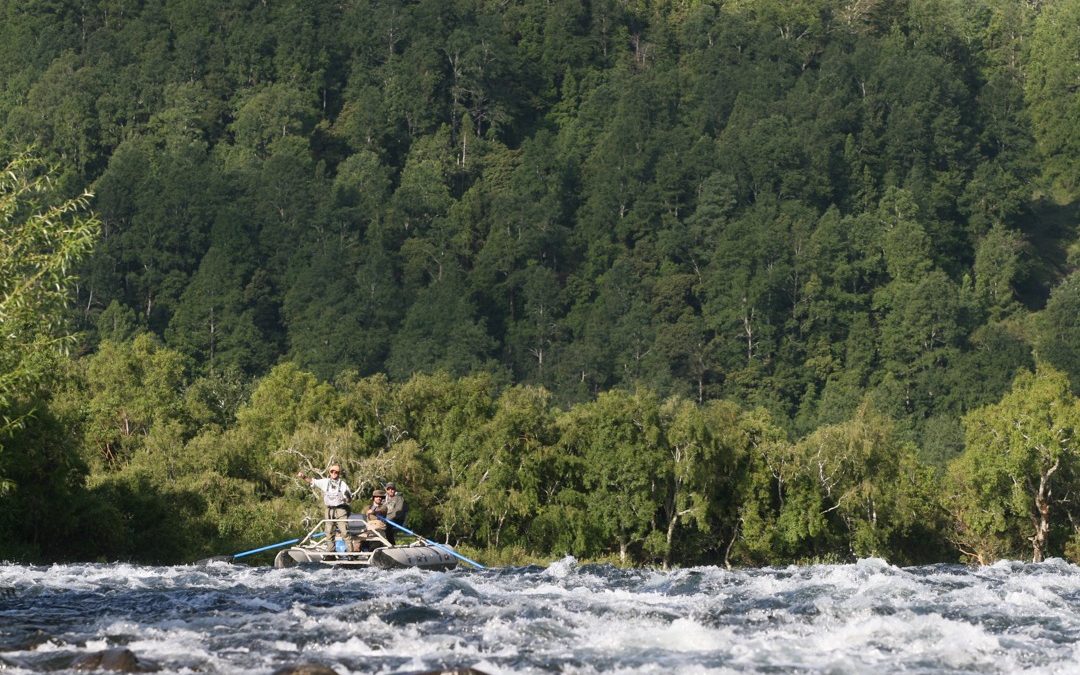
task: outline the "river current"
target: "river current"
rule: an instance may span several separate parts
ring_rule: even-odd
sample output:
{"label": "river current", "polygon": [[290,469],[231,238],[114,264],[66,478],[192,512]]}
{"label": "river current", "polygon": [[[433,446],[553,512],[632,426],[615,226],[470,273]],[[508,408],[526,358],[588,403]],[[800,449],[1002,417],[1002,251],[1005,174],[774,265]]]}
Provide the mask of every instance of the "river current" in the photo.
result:
{"label": "river current", "polygon": [[220,563],[198,566],[153,567],[118,564],[31,566],[0,564],[0,673],[74,672],[73,660],[102,650],[125,648],[165,673],[268,673],[291,664],[322,664],[339,673],[405,673],[471,667],[486,673],[1080,673],[1080,568],[1059,560],[1036,564],[1005,562],[979,569],[950,565],[899,568],[874,559],[851,564],[736,570],[707,567],[669,571],[620,569],[604,565],[584,565],[568,558],[540,567],[471,570],[467,566],[448,572],[273,568]]}

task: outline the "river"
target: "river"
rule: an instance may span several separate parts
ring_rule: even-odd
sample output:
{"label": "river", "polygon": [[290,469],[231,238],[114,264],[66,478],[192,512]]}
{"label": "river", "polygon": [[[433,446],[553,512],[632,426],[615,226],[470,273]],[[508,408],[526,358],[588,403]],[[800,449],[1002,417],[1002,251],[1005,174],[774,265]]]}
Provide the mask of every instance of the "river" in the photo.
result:
{"label": "river", "polygon": [[540,567],[441,572],[271,568],[219,563],[202,566],[149,567],[124,564],[0,565],[0,671],[5,673],[70,672],[73,659],[106,649],[125,648],[165,673],[268,673],[290,664],[319,663],[339,673],[410,673],[442,668],[473,668],[488,673],[1063,673],[1080,673],[1080,568],[1056,559],[1036,565],[1008,561],[980,569],[949,565],[899,568],[871,558],[854,564],[735,570],[708,567],[673,570],[625,570],[603,565],[584,565],[568,558]]}

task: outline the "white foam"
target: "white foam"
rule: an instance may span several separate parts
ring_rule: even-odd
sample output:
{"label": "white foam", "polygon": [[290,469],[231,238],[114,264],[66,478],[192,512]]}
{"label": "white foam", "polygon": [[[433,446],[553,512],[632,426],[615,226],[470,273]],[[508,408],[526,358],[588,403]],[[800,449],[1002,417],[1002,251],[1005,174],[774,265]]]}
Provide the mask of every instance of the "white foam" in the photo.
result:
{"label": "white foam", "polygon": [[630,631],[620,632],[621,639],[614,643],[615,648],[634,646],[682,652],[705,652],[729,647],[735,640],[734,632],[728,628],[710,628],[688,618],[679,618],[668,624],[648,622],[635,625]]}
{"label": "white foam", "polygon": [[571,557],[540,571],[427,573],[418,571],[273,570],[232,566],[153,568],[124,565],[28,567],[0,565],[0,584],[17,588],[14,601],[29,621],[42,598],[77,611],[81,602],[91,602],[96,609],[90,622],[68,622],[35,648],[4,654],[23,662],[74,651],[89,652],[124,645],[170,672],[205,670],[266,673],[283,662],[328,659],[338,673],[415,671],[471,665],[494,675],[543,672],[718,673],[792,670],[853,673],[880,670],[991,672],[1073,672],[1080,655],[1080,569],[1061,560],[1034,565],[1011,562],[973,570],[958,568],[912,572],[873,558],[846,565],[732,571],[709,567],[670,571],[629,571],[590,566],[583,571]]}
{"label": "white foam", "polygon": [[377,652],[368,643],[358,636],[353,635],[344,640],[338,641],[331,641],[324,645],[320,645],[310,648],[305,651],[341,657],[346,656],[371,656]]}
{"label": "white foam", "polygon": [[71,646],[61,640],[54,639],[50,639],[45,641],[33,648],[33,651],[44,653],[67,650]]}
{"label": "white foam", "polygon": [[564,579],[572,573],[577,568],[577,560],[572,556],[567,556],[562,559],[551,563],[541,575],[558,579]]}

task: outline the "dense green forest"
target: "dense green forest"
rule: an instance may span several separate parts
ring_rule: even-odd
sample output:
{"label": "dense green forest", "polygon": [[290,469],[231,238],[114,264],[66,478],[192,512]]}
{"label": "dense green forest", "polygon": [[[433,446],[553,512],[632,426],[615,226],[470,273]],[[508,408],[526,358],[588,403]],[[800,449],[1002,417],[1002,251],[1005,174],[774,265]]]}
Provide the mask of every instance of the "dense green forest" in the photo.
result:
{"label": "dense green forest", "polygon": [[411,504],[410,526],[497,562],[571,555],[636,563],[756,565],[877,555],[898,563],[1063,556],[1080,561],[1080,246],[1080,0],[0,0],[0,383],[0,559],[184,561],[297,535],[319,502],[294,473],[343,462],[350,482],[365,490],[395,479]]}

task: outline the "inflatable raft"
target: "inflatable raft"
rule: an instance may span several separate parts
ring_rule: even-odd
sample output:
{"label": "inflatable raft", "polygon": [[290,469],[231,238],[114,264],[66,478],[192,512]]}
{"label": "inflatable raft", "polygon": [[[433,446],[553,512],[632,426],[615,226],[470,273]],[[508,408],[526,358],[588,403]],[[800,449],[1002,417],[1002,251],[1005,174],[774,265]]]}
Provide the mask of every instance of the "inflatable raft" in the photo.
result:
{"label": "inflatable raft", "polygon": [[409,567],[432,570],[449,570],[457,567],[457,557],[451,547],[419,538],[407,544],[394,544],[386,536],[385,531],[368,528],[364,519],[357,513],[345,521],[347,526],[347,537],[342,541],[344,550],[332,547],[319,539],[327,521],[322,521],[294,546],[280,551],[275,558],[274,567],[279,568],[316,564],[343,567],[375,567],[385,569]]}

